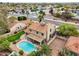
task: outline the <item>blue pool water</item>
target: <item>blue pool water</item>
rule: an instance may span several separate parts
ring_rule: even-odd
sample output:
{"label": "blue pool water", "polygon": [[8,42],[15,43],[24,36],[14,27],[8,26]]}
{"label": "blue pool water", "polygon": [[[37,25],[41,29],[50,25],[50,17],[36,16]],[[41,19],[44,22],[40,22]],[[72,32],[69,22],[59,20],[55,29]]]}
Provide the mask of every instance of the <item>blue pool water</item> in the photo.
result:
{"label": "blue pool water", "polygon": [[19,48],[26,52],[31,53],[29,52],[36,51],[37,50],[35,45],[31,43],[27,42],[23,41],[25,42],[22,42],[18,44]]}

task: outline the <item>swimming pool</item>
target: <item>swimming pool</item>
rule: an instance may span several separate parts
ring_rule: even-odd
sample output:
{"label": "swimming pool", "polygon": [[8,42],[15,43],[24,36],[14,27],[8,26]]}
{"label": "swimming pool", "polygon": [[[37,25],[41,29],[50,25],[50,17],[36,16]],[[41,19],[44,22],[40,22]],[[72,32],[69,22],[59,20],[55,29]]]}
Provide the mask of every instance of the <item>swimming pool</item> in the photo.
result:
{"label": "swimming pool", "polygon": [[18,44],[19,48],[28,53],[33,52],[31,51],[36,51],[37,49],[35,45],[29,42],[23,41],[25,42],[22,42]]}

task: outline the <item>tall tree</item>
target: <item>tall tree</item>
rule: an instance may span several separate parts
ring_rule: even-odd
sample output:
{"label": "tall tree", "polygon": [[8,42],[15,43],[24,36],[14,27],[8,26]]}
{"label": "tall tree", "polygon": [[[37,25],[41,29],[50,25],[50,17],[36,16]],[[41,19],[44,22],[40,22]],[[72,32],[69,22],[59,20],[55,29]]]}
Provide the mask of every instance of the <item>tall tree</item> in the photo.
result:
{"label": "tall tree", "polygon": [[38,17],[40,23],[41,22],[44,20],[45,12],[41,11],[38,13]]}
{"label": "tall tree", "polygon": [[74,25],[68,24],[63,24],[59,26],[58,31],[60,35],[67,36],[78,36],[79,34],[76,27]]}

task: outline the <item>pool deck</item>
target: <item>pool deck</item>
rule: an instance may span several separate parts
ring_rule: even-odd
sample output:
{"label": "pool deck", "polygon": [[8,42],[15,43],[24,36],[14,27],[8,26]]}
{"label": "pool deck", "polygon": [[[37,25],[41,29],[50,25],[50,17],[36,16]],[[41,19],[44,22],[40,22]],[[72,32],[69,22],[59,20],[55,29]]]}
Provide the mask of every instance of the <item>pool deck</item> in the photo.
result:
{"label": "pool deck", "polygon": [[[16,45],[22,42],[26,41],[28,41],[24,39],[20,39],[16,44],[12,44],[11,42],[10,48],[14,51],[15,51],[19,52],[20,48]],[[28,55],[27,51],[26,53],[25,51],[23,55],[24,56]]]}
{"label": "pool deck", "polygon": [[[27,42],[27,39],[25,39],[25,34],[21,36],[19,40],[16,44],[11,43],[10,46],[10,48],[14,51],[19,52],[19,50],[21,50],[18,45],[19,43],[23,42]],[[24,52],[23,56],[27,56],[29,53],[28,52]],[[38,45],[34,45],[38,48],[42,48]]]}

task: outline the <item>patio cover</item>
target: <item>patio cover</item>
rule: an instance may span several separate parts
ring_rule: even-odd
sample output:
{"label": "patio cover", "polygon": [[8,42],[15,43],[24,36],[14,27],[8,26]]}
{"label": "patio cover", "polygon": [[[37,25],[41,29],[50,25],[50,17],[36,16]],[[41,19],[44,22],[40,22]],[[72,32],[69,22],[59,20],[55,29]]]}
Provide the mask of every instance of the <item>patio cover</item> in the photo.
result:
{"label": "patio cover", "polygon": [[26,36],[38,42],[42,42],[44,39],[44,38],[33,34],[30,34]]}

